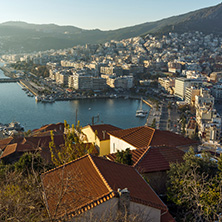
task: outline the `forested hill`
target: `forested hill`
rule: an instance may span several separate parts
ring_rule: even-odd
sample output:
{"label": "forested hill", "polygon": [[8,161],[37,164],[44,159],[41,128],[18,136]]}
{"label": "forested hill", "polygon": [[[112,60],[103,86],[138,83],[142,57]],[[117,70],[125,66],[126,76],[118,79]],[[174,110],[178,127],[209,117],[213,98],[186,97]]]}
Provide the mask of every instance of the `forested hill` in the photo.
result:
{"label": "forested hill", "polygon": [[155,35],[162,35],[172,31],[180,33],[198,31],[205,33],[222,34],[222,3],[215,6],[202,9],[177,16],[175,16],[154,22],[149,22],[141,24],[135,26],[127,27],[115,30],[106,31],[102,31],[98,29],[92,30],[86,30],[72,26],[60,26],[53,24],[47,24],[39,25],[22,22],[6,22],[0,24],[0,49],[2,54],[8,52],[24,52],[39,51],[49,49],[56,49],[72,47],[76,45],[82,45],[88,43],[103,43],[112,39],[119,40],[137,36],[143,36],[149,33]]}

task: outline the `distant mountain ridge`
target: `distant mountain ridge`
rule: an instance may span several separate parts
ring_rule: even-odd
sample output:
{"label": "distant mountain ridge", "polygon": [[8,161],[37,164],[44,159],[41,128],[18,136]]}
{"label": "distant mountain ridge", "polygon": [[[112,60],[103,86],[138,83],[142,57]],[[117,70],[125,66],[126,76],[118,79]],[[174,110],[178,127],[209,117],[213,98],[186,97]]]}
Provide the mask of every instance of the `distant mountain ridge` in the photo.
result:
{"label": "distant mountain ridge", "polygon": [[147,34],[160,35],[172,32],[182,33],[187,32],[200,31],[207,34],[210,33],[222,35],[222,3],[215,6],[202,9],[191,12],[181,15],[171,17],[154,22],[148,22],[138,25],[107,31],[102,31],[98,29],[92,30],[86,30],[73,26],[61,26],[54,24],[44,24],[40,25],[23,22],[5,22],[0,24],[0,40],[2,43],[0,46],[0,51],[1,53],[13,51],[17,52],[23,52],[40,51],[50,49],[56,49],[72,47],[76,45],[82,45],[88,43],[97,44],[112,40],[119,40],[137,36],[143,36]]}

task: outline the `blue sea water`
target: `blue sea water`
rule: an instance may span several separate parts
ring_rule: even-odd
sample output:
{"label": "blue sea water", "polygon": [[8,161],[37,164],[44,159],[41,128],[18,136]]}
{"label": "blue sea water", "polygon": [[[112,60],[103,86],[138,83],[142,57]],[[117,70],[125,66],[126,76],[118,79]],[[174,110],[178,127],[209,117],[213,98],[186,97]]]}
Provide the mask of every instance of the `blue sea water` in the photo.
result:
{"label": "blue sea water", "polygon": [[[94,118],[96,123],[102,123],[111,124],[124,129],[132,127],[141,126],[145,124],[147,118],[139,118],[134,116],[139,105],[140,101],[128,99],[87,99],[83,100],[61,101],[57,101],[54,103],[36,103],[34,97],[28,97],[26,94],[17,83],[0,83],[0,123],[9,123],[13,121],[17,121],[24,125],[25,130],[31,129],[32,130],[40,127],[45,124],[61,122],[65,120],[70,124],[75,124],[76,120],[76,109],[77,111],[77,120],[79,120],[81,127],[92,123],[92,117],[99,114],[99,118]],[[5,78],[4,74],[0,69],[0,78]],[[150,109],[144,103],[145,109]]]}

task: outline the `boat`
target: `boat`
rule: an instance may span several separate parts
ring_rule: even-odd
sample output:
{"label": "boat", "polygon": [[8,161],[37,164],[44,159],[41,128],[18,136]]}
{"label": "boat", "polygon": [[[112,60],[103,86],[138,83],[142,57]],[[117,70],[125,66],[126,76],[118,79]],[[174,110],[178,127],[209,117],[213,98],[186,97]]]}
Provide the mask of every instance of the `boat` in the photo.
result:
{"label": "boat", "polygon": [[55,99],[50,96],[51,97],[48,97],[42,98],[41,102],[46,103],[51,103],[55,102]]}
{"label": "boat", "polygon": [[136,112],[136,117],[145,117],[148,112],[147,110],[143,110],[142,105],[143,100],[141,97],[140,105]]}
{"label": "boat", "polygon": [[35,96],[35,100],[36,102],[40,102],[41,101],[41,97],[39,96]]}
{"label": "boat", "polygon": [[136,111],[136,117],[142,117],[142,118],[146,117],[146,114],[140,111]]}

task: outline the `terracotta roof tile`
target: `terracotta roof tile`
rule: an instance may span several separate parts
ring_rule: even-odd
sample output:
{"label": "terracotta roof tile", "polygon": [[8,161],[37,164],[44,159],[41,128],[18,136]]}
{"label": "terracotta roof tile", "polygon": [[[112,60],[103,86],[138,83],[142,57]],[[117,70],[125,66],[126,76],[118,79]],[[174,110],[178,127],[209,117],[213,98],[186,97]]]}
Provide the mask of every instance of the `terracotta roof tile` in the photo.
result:
{"label": "terracotta roof tile", "polygon": [[[152,147],[144,148],[133,150],[130,151],[132,155],[133,167],[137,167],[135,168],[141,173],[155,172],[158,171],[169,170],[169,163],[174,162],[179,162],[179,163],[183,161],[184,152],[174,147],[161,146],[159,147]],[[106,156],[106,157],[112,161],[115,161],[116,155],[116,153],[112,154],[110,154]]]}
{"label": "terracotta roof tile", "polygon": [[11,144],[7,146],[3,152],[3,153],[0,158],[4,158],[16,152],[27,152],[34,151],[37,149],[35,148],[29,144],[23,144],[13,143],[15,144]]}
{"label": "terracotta roof tile", "polygon": [[[83,212],[101,203],[97,201],[102,197],[104,202],[109,198],[114,197],[114,193],[116,193],[118,188],[122,189],[129,188],[131,200],[137,202],[141,203],[166,211],[167,208],[155,193],[134,168],[129,166],[116,163],[102,158],[89,155],[86,156],[50,171],[42,175],[42,179],[50,212],[54,216],[58,201],[61,201],[58,210],[57,216],[60,217],[66,213],[70,213],[74,214],[80,210]],[[59,194],[62,194],[62,199],[57,198]],[[64,193],[61,191],[65,191],[67,189]]]}
{"label": "terracotta roof tile", "polygon": [[15,144],[11,144],[7,146],[6,147],[4,150],[4,151],[0,157],[1,160],[3,158],[10,155],[15,152],[17,147],[17,143],[13,143]]}
{"label": "terracotta roof tile", "polygon": [[176,221],[169,212],[162,214],[161,217],[161,222],[176,222]]}
{"label": "terracotta roof tile", "polygon": [[9,144],[10,144],[10,143],[13,139],[13,137],[8,137],[8,138],[0,140],[0,149],[3,150],[4,150],[5,147]]}
{"label": "terracotta roof tile", "polygon": [[109,134],[115,137],[119,138],[136,147],[137,148],[143,148],[149,146],[150,143],[152,138],[155,131],[156,130],[152,128],[147,126],[140,126],[142,127],[128,128],[130,129],[121,130],[113,131],[115,132],[110,132]]}
{"label": "terracotta roof tile", "polygon": [[155,130],[155,131],[154,135],[150,144],[152,146],[159,146],[163,145],[177,147],[182,146],[186,146],[194,144],[198,144],[198,142],[194,140],[187,138],[179,134],[178,134],[168,131]]}
{"label": "terracotta roof tile", "polygon": [[117,163],[110,161],[97,157],[92,157],[94,162],[105,179],[113,191],[117,191],[118,188],[122,189],[126,188],[130,191],[130,195],[132,199],[138,199],[142,202],[147,202],[149,206],[158,207],[156,208],[163,209],[161,210],[166,209],[166,207],[159,198],[156,194],[145,181],[146,180],[143,180],[141,176],[134,168],[130,166]]}
{"label": "terracotta roof tile", "polygon": [[[56,206],[59,201],[61,201],[59,198],[59,192],[64,192],[62,204],[58,207],[57,217],[63,216],[67,211],[67,214],[74,212],[81,208],[83,206],[87,205],[88,202],[92,202],[107,194],[111,193],[101,177],[98,173],[91,160],[88,156],[86,156],[75,161],[55,169],[46,173],[42,175],[42,178],[49,208],[51,214],[54,215],[56,212]],[[67,192],[64,191],[68,188]]]}
{"label": "terracotta roof tile", "polygon": [[109,124],[100,124],[98,125],[90,125],[90,126],[94,132],[94,134],[97,130],[98,135],[97,133],[99,140],[100,138],[100,141],[104,140],[108,140],[110,138],[108,134],[106,133],[112,131],[120,130],[121,129],[117,127]]}
{"label": "terracotta roof tile", "polygon": [[[134,165],[147,150],[149,148],[139,148],[141,149],[132,150],[130,151],[132,155],[132,161]],[[116,153],[114,153],[106,155],[106,158],[112,161],[115,161],[116,157]]]}
{"label": "terracotta roof tile", "polygon": [[174,132],[157,130],[147,126],[140,126],[142,127],[138,127],[122,130],[118,130],[113,132],[109,132],[109,134],[115,137],[119,138],[132,145],[136,148],[142,148],[150,146],[160,146],[164,145],[169,146],[181,146],[195,144],[199,143],[197,141],[186,138],[181,135],[173,133]]}
{"label": "terracotta roof tile", "polygon": [[141,173],[145,173],[161,171],[169,170],[170,168],[170,163],[175,162],[181,163],[183,160],[184,152],[178,149],[179,148],[162,146],[160,147],[150,147],[143,156],[134,166]]}
{"label": "terracotta roof tile", "polygon": [[55,124],[51,124],[45,125],[38,129],[33,130],[31,133],[32,136],[39,133],[46,132],[44,131],[49,131],[49,132],[53,130],[53,131],[57,131],[62,132],[64,131],[64,123],[59,123]]}

